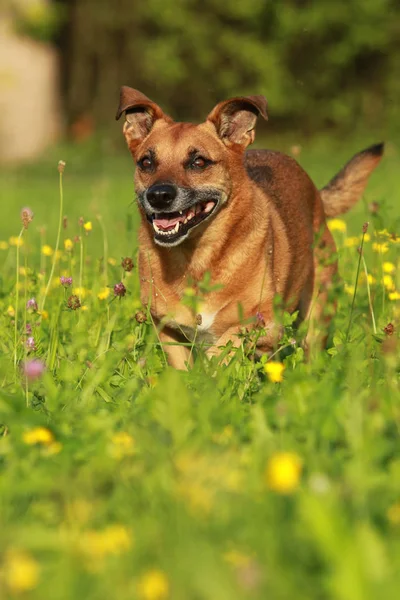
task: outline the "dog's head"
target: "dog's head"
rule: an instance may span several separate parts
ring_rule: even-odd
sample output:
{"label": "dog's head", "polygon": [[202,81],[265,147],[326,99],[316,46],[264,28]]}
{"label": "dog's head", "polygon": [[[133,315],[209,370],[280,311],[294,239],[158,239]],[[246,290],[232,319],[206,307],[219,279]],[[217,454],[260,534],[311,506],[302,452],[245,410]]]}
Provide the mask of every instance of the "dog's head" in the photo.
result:
{"label": "dog's head", "polygon": [[163,246],[176,246],[196,231],[201,231],[217,214],[230,195],[234,172],[242,174],[243,156],[246,147],[254,141],[257,116],[261,115],[267,120],[267,104],[264,96],[237,97],[219,103],[211,112],[204,123],[198,125],[174,122],[160,107],[141,93],[129,87],[122,87],[117,119],[124,113],[126,119],[123,130],[129,148],[136,164],[135,185],[141,208],[152,227],[155,242]]}

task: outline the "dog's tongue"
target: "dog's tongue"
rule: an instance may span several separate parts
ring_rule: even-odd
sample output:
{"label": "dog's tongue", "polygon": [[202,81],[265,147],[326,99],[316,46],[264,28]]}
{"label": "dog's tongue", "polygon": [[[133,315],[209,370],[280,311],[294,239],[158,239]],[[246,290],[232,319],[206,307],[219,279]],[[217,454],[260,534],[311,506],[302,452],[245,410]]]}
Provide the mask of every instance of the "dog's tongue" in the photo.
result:
{"label": "dog's tongue", "polygon": [[167,229],[171,228],[175,226],[177,222],[183,222],[185,218],[184,214],[180,215],[179,215],[172,217],[156,217],[154,218],[154,222],[158,227],[163,229]]}

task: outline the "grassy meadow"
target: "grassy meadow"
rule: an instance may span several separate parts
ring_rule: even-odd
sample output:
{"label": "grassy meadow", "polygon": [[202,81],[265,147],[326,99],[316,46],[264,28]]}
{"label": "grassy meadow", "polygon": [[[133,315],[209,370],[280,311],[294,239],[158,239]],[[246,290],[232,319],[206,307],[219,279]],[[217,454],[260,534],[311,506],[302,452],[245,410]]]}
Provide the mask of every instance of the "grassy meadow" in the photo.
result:
{"label": "grassy meadow", "polygon": [[[2,217],[0,231],[0,599],[25,598],[32,600],[132,600],[287,600],[353,600],[398,599],[400,585],[400,412],[398,323],[400,316],[400,208],[398,203],[400,143],[391,141],[361,203],[349,214],[330,223],[338,244],[343,285],[338,295],[339,308],[328,350],[307,363],[286,316],[285,352],[255,364],[246,357],[247,337],[228,365],[209,364],[199,352],[191,372],[177,372],[167,367],[148,310],[140,305],[136,234],[138,219],[134,203],[132,159],[101,146],[74,145],[53,149],[37,164],[0,171]],[[327,142],[323,138],[303,147],[282,141],[280,149],[293,152],[320,187],[327,182],[353,154],[380,139]],[[58,164],[60,158],[67,163],[62,177],[63,203],[61,215]],[[361,256],[358,252],[364,222],[369,222]]]}

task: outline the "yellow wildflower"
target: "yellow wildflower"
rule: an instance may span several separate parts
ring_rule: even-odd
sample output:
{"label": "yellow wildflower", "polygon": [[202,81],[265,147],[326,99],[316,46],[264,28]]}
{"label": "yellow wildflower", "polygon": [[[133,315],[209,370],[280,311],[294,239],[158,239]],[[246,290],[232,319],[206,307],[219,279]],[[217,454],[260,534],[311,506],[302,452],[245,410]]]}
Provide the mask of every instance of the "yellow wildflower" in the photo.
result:
{"label": "yellow wildflower", "polygon": [[50,430],[44,427],[37,427],[27,431],[23,433],[23,440],[25,444],[30,445],[41,444],[47,446],[54,443],[54,436]]}
{"label": "yellow wildflower", "polygon": [[23,246],[24,241],[23,240],[23,239],[17,236],[12,236],[9,238],[9,242],[10,246],[19,246],[19,247]]}
{"label": "yellow wildflower", "polygon": [[138,583],[138,595],[143,600],[163,600],[169,597],[169,585],[167,577],[161,570],[153,569],[142,575]]}
{"label": "yellow wildflower", "polygon": [[49,316],[49,314],[47,310],[41,310],[43,311],[38,311],[38,315],[40,315],[43,320],[47,320]]}
{"label": "yellow wildflower", "polygon": [[368,283],[371,285],[375,283],[376,283],[376,278],[370,274],[368,274],[367,277]]}
{"label": "yellow wildflower", "polygon": [[302,469],[301,460],[297,454],[289,452],[278,452],[271,457],[266,467],[265,476],[266,482],[269,488],[276,492],[283,494],[290,494],[298,487]]}
{"label": "yellow wildflower", "polygon": [[9,244],[5,241],[0,241],[0,250],[7,250],[9,246]]}
{"label": "yellow wildflower", "polygon": [[60,453],[62,449],[62,443],[56,441],[46,446],[45,453],[47,456],[51,456]]}
{"label": "yellow wildflower", "polygon": [[385,229],[377,231],[377,235],[379,236],[386,237],[390,237],[390,234],[386,228]]}
{"label": "yellow wildflower", "polygon": [[356,246],[357,246],[360,244],[360,240],[358,236],[352,236],[354,237],[349,237],[345,239],[344,244],[344,246],[350,248]]}
{"label": "yellow wildflower", "polygon": [[387,517],[390,522],[394,525],[400,525],[400,502],[397,502],[390,507],[387,512]]}
{"label": "yellow wildflower", "polygon": [[73,294],[78,296],[81,298],[85,298],[86,296],[89,292],[90,291],[83,287],[75,287],[77,288],[73,288],[72,292]]}
{"label": "yellow wildflower", "polygon": [[283,381],[283,373],[286,367],[281,363],[277,361],[268,361],[264,366],[264,370],[268,377],[271,382],[275,383]]}
{"label": "yellow wildflower", "polygon": [[39,568],[38,564],[30,555],[23,551],[17,550],[10,550],[5,554],[4,571],[4,579],[7,586],[11,593],[16,594],[34,589],[37,586],[39,578]]}
{"label": "yellow wildflower", "polygon": [[396,291],[395,291],[388,293],[389,300],[393,301],[400,300],[400,292]]}
{"label": "yellow wildflower", "polygon": [[219,432],[214,434],[212,437],[213,441],[219,444],[223,445],[227,445],[232,440],[234,432],[233,427],[230,425],[226,425],[223,429],[223,430]]}
{"label": "yellow wildflower", "polygon": [[44,244],[46,245],[43,245],[41,250],[43,255],[48,257],[52,256],[54,252],[50,245]]}
{"label": "yellow wildflower", "polygon": [[84,223],[83,227],[87,232],[92,231],[92,222],[90,221],[86,221],[88,222]]}
{"label": "yellow wildflower", "polygon": [[395,284],[393,279],[391,275],[384,275],[382,281],[386,290],[387,290],[391,292],[395,291]]}
{"label": "yellow wildflower", "polygon": [[68,238],[64,240],[64,247],[66,251],[72,251],[74,244],[72,240]]}
{"label": "yellow wildflower", "polygon": [[83,533],[79,542],[80,549],[90,558],[96,558],[100,559],[110,555],[118,555],[130,549],[132,542],[130,533],[123,525],[117,524],[113,524],[100,531],[90,530]]}
{"label": "yellow wildflower", "polygon": [[328,227],[331,232],[336,231],[338,231],[342,233],[345,233],[347,229],[347,225],[346,224],[343,220],[337,219],[332,219],[328,221]]}
{"label": "yellow wildflower", "polygon": [[394,264],[390,262],[383,262],[383,269],[384,273],[389,273],[389,274],[394,272],[396,268]]}
{"label": "yellow wildflower", "polygon": [[251,557],[237,550],[233,549],[223,554],[223,558],[227,563],[235,567],[244,567],[248,566],[251,562]]}
{"label": "yellow wildflower", "polygon": [[103,300],[107,299],[110,294],[110,289],[108,288],[103,288],[102,291],[101,289],[97,295],[97,296],[99,300]]}
{"label": "yellow wildflower", "polygon": [[380,243],[376,243],[376,242],[372,244],[372,248],[374,252],[376,252],[380,254],[383,254],[389,251],[388,243],[386,242]]}
{"label": "yellow wildflower", "polygon": [[115,266],[117,263],[116,259],[111,257],[109,258],[108,259],[108,264],[113,265],[111,266]]}
{"label": "yellow wildflower", "polygon": [[350,295],[352,296],[354,295],[355,287],[354,285],[349,284],[345,284],[344,287],[345,292]]}
{"label": "yellow wildflower", "polygon": [[369,233],[365,233],[367,234],[364,234],[364,242],[369,242],[371,239],[371,237]]}
{"label": "yellow wildflower", "polygon": [[9,305],[6,312],[7,312],[8,316],[13,317],[15,316],[15,310],[13,306]]}
{"label": "yellow wildflower", "polygon": [[117,459],[121,459],[126,456],[134,454],[135,449],[134,440],[127,432],[118,432],[113,435],[111,440],[112,444],[110,449],[110,453],[113,457]]}

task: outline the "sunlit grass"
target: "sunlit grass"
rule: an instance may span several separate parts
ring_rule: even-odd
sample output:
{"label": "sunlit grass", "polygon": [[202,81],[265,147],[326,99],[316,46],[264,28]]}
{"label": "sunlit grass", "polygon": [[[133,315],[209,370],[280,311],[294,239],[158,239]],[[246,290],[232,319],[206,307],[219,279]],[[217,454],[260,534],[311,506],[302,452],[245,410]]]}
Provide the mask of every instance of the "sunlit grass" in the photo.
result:
{"label": "sunlit grass", "polygon": [[[284,351],[256,364],[248,358],[253,334],[243,333],[241,346],[228,364],[209,363],[197,352],[191,372],[176,372],[166,367],[153,322],[140,302],[136,238],[137,219],[130,203],[133,196],[129,173],[122,179],[110,170],[90,176],[74,174],[74,161],[68,162],[63,176],[64,208],[59,211],[57,161],[44,173],[33,168],[20,185],[7,172],[2,176],[13,199],[6,221],[0,224],[0,597],[40,599],[105,598],[163,600],[277,598],[359,600],[397,597],[400,584],[400,444],[400,413],[398,327],[400,313],[399,226],[394,200],[387,195],[392,180],[377,172],[366,198],[353,214],[329,223],[337,242],[343,283],[337,293],[339,307],[328,349],[307,364],[289,317],[285,317]],[[35,215],[21,235],[21,209],[28,205]]]}

